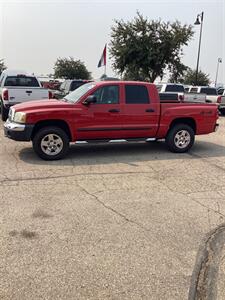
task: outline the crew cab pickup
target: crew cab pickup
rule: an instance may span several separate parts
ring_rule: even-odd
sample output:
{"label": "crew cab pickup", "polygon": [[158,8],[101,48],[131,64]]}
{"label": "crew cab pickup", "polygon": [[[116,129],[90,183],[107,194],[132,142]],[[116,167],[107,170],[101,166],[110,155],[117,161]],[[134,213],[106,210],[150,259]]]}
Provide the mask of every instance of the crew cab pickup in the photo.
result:
{"label": "crew cab pickup", "polygon": [[160,103],[158,92],[154,84],[142,82],[123,81],[91,82],[81,86],[61,100],[54,99],[41,101],[37,101],[16,105],[10,109],[8,121],[4,124],[5,136],[18,141],[32,141],[34,150],[42,159],[49,160],[59,159],[66,155],[69,148],[69,143],[80,141],[95,142],[99,141],[104,142],[121,139],[134,141],[139,140],[149,141],[150,140],[165,139],[167,145],[170,151],[180,153],[188,151],[194,143],[195,135],[206,134],[213,132],[217,129],[218,110],[216,105],[210,104],[199,104],[176,102],[178,103]]}
{"label": "crew cab pickup", "polygon": [[37,78],[33,75],[27,75],[27,73],[19,71],[13,71],[7,70],[2,72],[0,79],[0,94],[1,108],[2,120],[5,121],[8,115],[9,109],[11,106],[19,103],[33,100],[46,99],[50,98],[52,93],[47,90],[43,88]]}
{"label": "crew cab pickup", "polygon": [[196,93],[200,95],[201,94],[206,94],[206,102],[209,103],[217,103],[218,105],[219,106],[221,102],[221,97],[218,93],[216,88],[207,86],[194,86],[190,88],[190,93]]}
{"label": "crew cab pickup", "polygon": [[[205,103],[206,101],[206,95],[204,94],[189,93],[182,84],[172,83],[167,83],[163,84],[158,84],[157,87],[158,92],[164,97],[169,99],[169,97],[173,96],[174,93],[177,93],[179,102],[180,101],[186,102]],[[165,94],[164,96],[162,95]]]}

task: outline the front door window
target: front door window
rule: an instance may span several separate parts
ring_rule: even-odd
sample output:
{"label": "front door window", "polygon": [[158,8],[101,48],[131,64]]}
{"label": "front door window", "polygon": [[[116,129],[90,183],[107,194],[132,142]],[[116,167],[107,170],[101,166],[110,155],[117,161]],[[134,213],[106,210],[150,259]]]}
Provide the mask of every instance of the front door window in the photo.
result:
{"label": "front door window", "polygon": [[110,86],[105,86],[96,90],[93,95],[96,96],[97,100],[96,104],[119,104],[119,87],[116,85],[108,85]]}

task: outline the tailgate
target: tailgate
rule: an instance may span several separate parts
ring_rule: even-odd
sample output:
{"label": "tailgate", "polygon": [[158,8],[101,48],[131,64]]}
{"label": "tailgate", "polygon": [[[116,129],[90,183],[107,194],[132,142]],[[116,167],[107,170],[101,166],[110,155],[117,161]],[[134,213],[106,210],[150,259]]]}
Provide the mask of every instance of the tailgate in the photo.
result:
{"label": "tailgate", "polygon": [[184,96],[184,101],[187,102],[205,103],[206,101],[206,94],[192,93],[185,93]]}
{"label": "tailgate", "polygon": [[15,104],[28,101],[34,100],[47,99],[48,97],[48,91],[47,89],[39,88],[31,88],[27,87],[17,88],[11,88],[11,86],[8,90],[9,94],[9,103],[11,104]]}
{"label": "tailgate", "polygon": [[211,103],[217,103],[217,100],[218,96],[216,95],[207,95],[206,98],[206,102]]}

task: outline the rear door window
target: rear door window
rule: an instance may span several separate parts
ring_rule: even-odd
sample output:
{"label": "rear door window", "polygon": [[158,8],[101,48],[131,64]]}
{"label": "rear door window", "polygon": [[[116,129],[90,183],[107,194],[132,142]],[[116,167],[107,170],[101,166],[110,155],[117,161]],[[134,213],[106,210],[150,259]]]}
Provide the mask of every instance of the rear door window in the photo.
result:
{"label": "rear door window", "polygon": [[5,81],[4,86],[10,86],[27,87],[39,87],[39,84],[36,78],[35,77],[21,76],[8,76]]}
{"label": "rear door window", "polygon": [[150,101],[147,87],[143,85],[125,85],[125,100],[126,104],[149,104]]}

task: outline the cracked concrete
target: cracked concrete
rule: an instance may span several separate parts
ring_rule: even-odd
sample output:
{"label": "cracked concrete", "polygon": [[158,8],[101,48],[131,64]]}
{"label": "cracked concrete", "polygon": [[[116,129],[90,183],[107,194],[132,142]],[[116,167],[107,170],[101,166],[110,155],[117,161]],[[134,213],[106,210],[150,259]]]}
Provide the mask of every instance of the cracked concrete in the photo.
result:
{"label": "cracked concrete", "polygon": [[[35,156],[29,143],[17,143],[4,138],[0,131],[0,161],[1,165],[0,184],[0,202],[1,206],[0,229],[0,299],[61,299],[129,299],[178,300],[187,299],[194,267],[200,243],[207,233],[225,222],[225,139],[225,118],[220,118],[221,127],[217,133],[207,136],[197,137],[195,146],[190,154],[177,154],[169,153],[162,142],[149,144],[141,143],[72,146],[68,158],[61,161],[51,162],[43,162]],[[225,293],[224,279],[224,267],[220,264],[218,282],[218,300]]]}
{"label": "cracked concrete", "polygon": [[189,300],[217,300],[217,283],[219,267],[221,263],[221,257],[223,252],[225,241],[225,224],[222,224],[208,234],[207,237],[200,247],[196,262],[195,268],[192,275],[192,281],[189,292]]}

